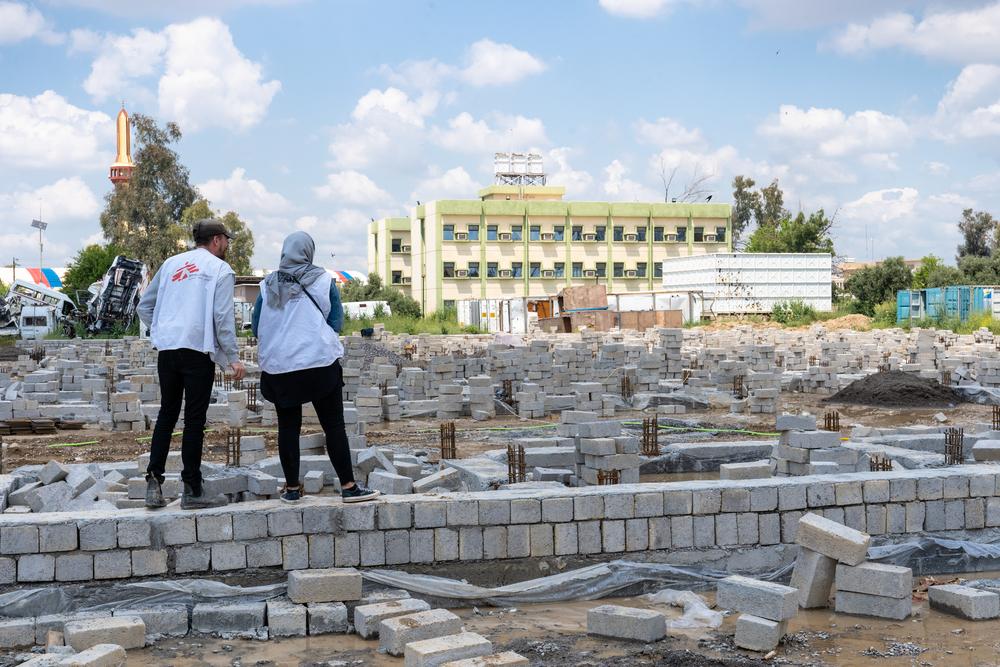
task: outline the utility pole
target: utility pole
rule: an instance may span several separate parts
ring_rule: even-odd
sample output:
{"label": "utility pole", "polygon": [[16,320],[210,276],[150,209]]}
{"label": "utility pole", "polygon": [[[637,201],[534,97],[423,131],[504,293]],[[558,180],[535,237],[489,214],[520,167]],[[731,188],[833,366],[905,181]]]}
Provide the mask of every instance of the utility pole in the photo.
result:
{"label": "utility pole", "polygon": [[11,272],[12,270],[11,278],[12,282],[11,283],[13,286],[13,283],[16,279],[16,267],[18,263],[19,259],[15,257],[12,257]]}
{"label": "utility pole", "polygon": [[49,224],[38,219],[33,219],[31,225],[31,227],[39,229],[39,272],[43,267],[43,239],[42,234]]}

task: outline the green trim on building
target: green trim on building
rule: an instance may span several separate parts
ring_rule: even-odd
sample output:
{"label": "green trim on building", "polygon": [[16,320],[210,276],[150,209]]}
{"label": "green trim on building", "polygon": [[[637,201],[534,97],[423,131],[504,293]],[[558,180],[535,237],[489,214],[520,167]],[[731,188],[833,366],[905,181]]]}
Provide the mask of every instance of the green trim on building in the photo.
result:
{"label": "green trim on building", "polygon": [[617,217],[648,217],[650,213],[650,208],[649,204],[637,203],[616,203],[610,203],[610,211],[612,216]]}
{"label": "green trim on building", "polygon": [[416,207],[415,215],[417,219],[426,219],[426,206],[423,204],[421,204]]}
{"label": "green trim on building", "polygon": [[438,216],[447,214],[458,215],[474,215],[478,216],[482,211],[482,202],[478,200],[439,200],[435,202],[435,208]]}
{"label": "green trim on building", "polygon": [[566,202],[558,201],[527,201],[527,210],[530,215],[539,216],[556,216],[565,217],[567,210],[567,206]]}
{"label": "green trim on building", "polygon": [[488,200],[481,202],[481,209],[484,214],[489,215],[498,215],[519,216],[524,214],[526,202],[521,201]]}
{"label": "green trim on building", "polygon": [[651,216],[657,218],[683,218],[687,217],[708,218],[728,218],[731,214],[731,204],[695,203],[649,203]]}
{"label": "green trim on building", "polygon": [[568,202],[570,216],[580,216],[605,217],[609,215],[610,205],[605,202]]}
{"label": "green trim on building", "polygon": [[526,186],[504,185],[491,185],[479,190],[477,194],[481,199],[488,196],[493,195],[515,196],[520,197],[525,194],[539,196],[543,196],[562,197],[565,193],[565,187],[561,186]]}

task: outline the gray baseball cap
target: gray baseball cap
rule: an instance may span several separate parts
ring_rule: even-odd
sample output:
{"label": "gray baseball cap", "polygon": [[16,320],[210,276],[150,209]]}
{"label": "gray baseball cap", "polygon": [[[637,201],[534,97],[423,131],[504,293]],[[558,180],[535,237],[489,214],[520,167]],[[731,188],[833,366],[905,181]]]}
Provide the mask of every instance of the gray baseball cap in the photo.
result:
{"label": "gray baseball cap", "polygon": [[212,237],[220,234],[224,235],[229,239],[233,238],[221,221],[213,218],[206,218],[196,222],[193,227],[192,233],[196,242],[202,240],[206,241]]}

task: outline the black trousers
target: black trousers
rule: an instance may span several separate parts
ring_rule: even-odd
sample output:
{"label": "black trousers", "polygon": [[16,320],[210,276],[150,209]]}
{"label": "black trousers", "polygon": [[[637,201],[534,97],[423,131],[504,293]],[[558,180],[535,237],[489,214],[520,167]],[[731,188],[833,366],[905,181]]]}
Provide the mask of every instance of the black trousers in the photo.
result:
{"label": "black trousers", "polygon": [[189,349],[160,350],[157,363],[161,397],[161,406],[152,435],[150,459],[146,477],[153,476],[162,482],[172,434],[178,419],[183,398],[184,402],[184,423],[181,452],[183,465],[182,480],[190,486],[197,496],[201,493],[201,466],[205,427],[215,374],[215,366],[208,354]]}
{"label": "black trousers", "polygon": [[[342,486],[355,481],[343,415],[343,403],[342,390],[339,387],[325,396],[312,401],[321,425],[326,436],[326,449]],[[278,419],[278,443],[279,457],[286,480],[286,486],[298,486],[300,482],[299,472],[300,466],[300,447],[299,442],[302,420],[302,406],[299,404],[287,407],[275,406]]]}

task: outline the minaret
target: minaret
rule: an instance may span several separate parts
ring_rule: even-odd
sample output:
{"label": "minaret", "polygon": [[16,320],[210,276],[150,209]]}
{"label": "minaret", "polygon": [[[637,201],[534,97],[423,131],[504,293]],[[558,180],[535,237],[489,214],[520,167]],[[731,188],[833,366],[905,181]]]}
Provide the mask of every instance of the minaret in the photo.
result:
{"label": "minaret", "polygon": [[130,179],[134,164],[131,157],[130,144],[130,127],[129,118],[123,104],[117,118],[116,125],[117,145],[117,156],[109,171],[109,178],[116,186],[123,183],[127,183]]}

